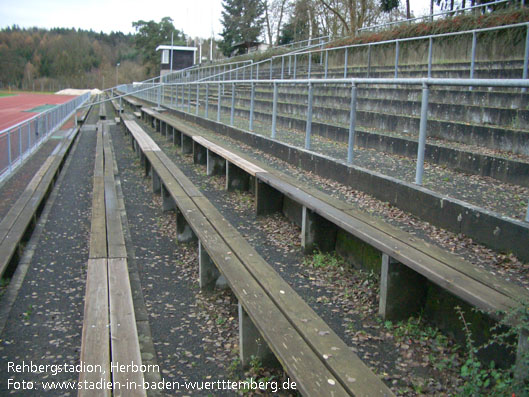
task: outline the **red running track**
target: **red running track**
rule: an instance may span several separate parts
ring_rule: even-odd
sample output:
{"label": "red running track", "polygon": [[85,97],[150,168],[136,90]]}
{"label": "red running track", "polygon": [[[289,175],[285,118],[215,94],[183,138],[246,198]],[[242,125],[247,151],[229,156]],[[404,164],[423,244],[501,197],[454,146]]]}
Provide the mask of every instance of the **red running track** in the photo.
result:
{"label": "red running track", "polygon": [[41,94],[20,93],[13,96],[0,97],[0,131],[5,129],[22,121],[23,121],[28,119],[39,113],[31,112],[27,112],[25,111],[36,107],[48,104],[62,104],[76,97],[69,95]]}

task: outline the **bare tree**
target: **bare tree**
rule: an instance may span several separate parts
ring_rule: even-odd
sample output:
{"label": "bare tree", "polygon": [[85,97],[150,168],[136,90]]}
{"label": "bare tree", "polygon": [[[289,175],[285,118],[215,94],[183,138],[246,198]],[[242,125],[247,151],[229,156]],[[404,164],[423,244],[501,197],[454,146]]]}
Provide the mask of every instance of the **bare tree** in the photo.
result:
{"label": "bare tree", "polygon": [[289,0],[263,0],[263,3],[265,11],[265,15],[266,33],[269,44],[278,44],[284,16],[285,10],[289,4]]}
{"label": "bare tree", "polygon": [[326,10],[326,11],[331,13],[341,22],[345,34],[354,34],[357,29],[363,27],[365,24],[375,20],[380,13],[380,8],[377,1],[369,0],[319,0]]}

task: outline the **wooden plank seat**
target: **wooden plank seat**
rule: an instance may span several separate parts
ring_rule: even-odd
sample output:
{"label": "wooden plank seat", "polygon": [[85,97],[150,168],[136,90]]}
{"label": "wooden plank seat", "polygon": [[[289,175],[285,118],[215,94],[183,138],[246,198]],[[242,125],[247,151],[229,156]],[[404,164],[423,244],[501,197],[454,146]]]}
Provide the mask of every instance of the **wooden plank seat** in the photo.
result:
{"label": "wooden plank seat", "polygon": [[[112,150],[108,126],[103,126],[103,131],[98,131],[94,169],[90,249],[88,262],[81,350],[81,362],[94,368],[101,368],[101,371],[81,371],[78,378],[82,384],[94,385],[98,382],[113,382],[122,386],[114,391],[114,395],[146,396],[146,391],[141,387],[124,389],[127,382],[134,382],[138,385],[143,385],[143,374],[126,365],[141,365],[141,356],[128,271],[127,256],[123,233],[115,180]],[[106,387],[97,389],[89,388],[78,391],[78,396],[110,396],[112,390]],[[117,364],[126,366],[124,371],[111,371],[111,366]]]}
{"label": "wooden plank seat", "polygon": [[75,139],[80,128],[76,127],[67,132],[62,139],[31,180],[20,196],[0,223],[0,277],[4,274],[11,263],[15,263],[19,260],[22,249],[22,245],[29,236],[45,204],[46,199],[50,193]]}
{"label": "wooden plank seat", "polygon": [[177,219],[177,241],[182,242],[198,239],[200,286],[205,289],[212,288],[222,274],[239,301],[240,351],[242,363],[248,364],[251,356],[256,355],[265,361],[272,352],[288,373],[297,383],[302,393],[309,396],[334,395],[362,395],[366,396],[393,395],[389,389],[348,347],[328,326],[248,243],[162,151],[150,151],[146,154],[151,162],[154,191],[162,194],[164,210],[175,210]]}
{"label": "wooden plank seat", "polygon": [[99,119],[102,120],[106,120],[107,116],[106,106],[106,102],[103,102],[99,104]]}

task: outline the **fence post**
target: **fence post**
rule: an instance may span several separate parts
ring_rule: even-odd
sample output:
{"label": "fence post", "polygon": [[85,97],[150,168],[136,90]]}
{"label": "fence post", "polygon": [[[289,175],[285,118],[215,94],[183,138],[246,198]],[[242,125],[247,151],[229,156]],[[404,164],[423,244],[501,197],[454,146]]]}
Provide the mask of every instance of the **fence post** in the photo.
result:
{"label": "fence post", "polygon": [[281,79],[284,79],[284,58],[282,55],[281,60]]}
{"label": "fence post", "polygon": [[271,58],[270,61],[270,75],[269,77],[271,81],[273,77],[273,58]]}
{"label": "fence post", "polygon": [[292,59],[291,54],[288,58],[289,62],[288,63],[288,75],[291,76],[291,57]]}
{"label": "fence post", "polygon": [[253,125],[254,111],[255,91],[255,84],[252,80],[251,87],[251,98],[250,111],[249,126],[249,130],[253,132]]}
{"label": "fence post", "polygon": [[418,185],[422,185],[424,169],[424,156],[426,140],[427,130],[428,103],[429,88],[427,83],[423,83],[422,88],[421,112],[419,138],[416,170],[416,174],[415,183]]}
{"label": "fence post", "polygon": [[306,78],[310,79],[311,75],[311,70],[312,56],[312,52],[309,53],[308,62],[308,77]]}
{"label": "fence post", "polygon": [[296,79],[296,75],[297,63],[297,56],[298,55],[294,54],[294,69],[293,78]]}
{"label": "fence post", "polygon": [[221,120],[221,85],[219,82],[218,87],[218,95],[217,112],[217,122],[220,122]]}
{"label": "fence post", "polygon": [[160,108],[161,106],[162,90],[163,87],[160,83],[160,87],[159,85],[158,90],[157,107]]}
{"label": "fence post", "polygon": [[433,47],[433,38],[431,37],[429,37],[428,59],[428,78],[431,78],[432,68]]}
{"label": "fence post", "polygon": [[22,158],[22,126],[20,126],[19,129],[19,139],[18,137],[19,145],[19,159],[21,162]]}
{"label": "fence post", "polygon": [[[522,78],[527,80],[528,76],[529,58],[529,23],[526,27],[526,35],[525,50],[524,59],[523,74]],[[528,89],[524,88],[523,87],[522,92],[526,92],[527,90]]]}
{"label": "fence post", "polygon": [[277,111],[278,90],[278,86],[276,82],[274,80],[273,87],[273,100],[272,121],[272,127],[271,136],[274,140],[276,137],[276,131]]}
{"label": "fence post", "polygon": [[190,107],[191,91],[191,85],[192,84],[188,83],[188,99],[187,108],[187,112],[190,113]]}
{"label": "fence post", "polygon": [[259,63],[257,63],[256,66],[256,80],[259,80]]}
{"label": "fence post", "polygon": [[344,61],[344,78],[347,78],[347,74],[348,58],[348,50],[349,49],[345,48]]}
{"label": "fence post", "polygon": [[396,40],[395,57],[395,65],[394,78],[397,78],[398,76],[398,72],[399,54],[399,40]]}
{"label": "fence post", "polygon": [[205,107],[205,117],[207,120],[208,116],[209,100],[209,85],[210,84],[206,83],[206,90]]}
{"label": "fence post", "polygon": [[350,165],[353,160],[353,156],[355,137],[356,118],[357,98],[357,88],[355,83],[353,81],[351,89],[351,97],[350,120],[349,130],[348,145],[348,151],[347,161]]}
{"label": "fence post", "polygon": [[231,104],[230,123],[231,126],[235,125],[234,124],[234,115],[235,97],[235,83],[232,83],[232,87]]}
{"label": "fence post", "polygon": [[308,99],[307,119],[306,126],[305,149],[310,150],[311,146],[311,137],[312,123],[312,119],[313,91],[313,86],[312,82],[309,82]]}

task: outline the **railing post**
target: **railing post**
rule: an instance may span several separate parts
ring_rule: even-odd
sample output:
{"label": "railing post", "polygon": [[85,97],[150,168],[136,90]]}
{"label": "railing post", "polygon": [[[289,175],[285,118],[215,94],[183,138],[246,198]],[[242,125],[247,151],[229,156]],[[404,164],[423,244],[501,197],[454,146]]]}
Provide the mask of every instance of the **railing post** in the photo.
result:
{"label": "railing post", "polygon": [[205,116],[206,120],[208,118],[209,100],[209,83],[206,83],[206,87],[205,110]]}
{"label": "railing post", "polygon": [[347,74],[348,58],[348,50],[349,49],[345,48],[344,61],[344,78],[347,78]]}
{"label": "railing post", "polygon": [[325,59],[324,74],[324,78],[326,79],[328,75],[328,50],[326,50],[325,53]]}
{"label": "railing post", "polygon": [[270,75],[269,77],[271,81],[273,77],[273,58],[271,58],[270,61]]}
{"label": "railing post", "polygon": [[371,44],[369,44],[368,47],[368,57],[367,74],[367,78],[371,77],[370,76],[371,62]]}
{"label": "railing post", "polygon": [[348,151],[347,161],[350,165],[353,160],[353,156],[355,137],[356,118],[357,98],[357,88],[355,83],[353,81],[351,89],[351,96],[350,119],[349,131],[348,144]]}
{"label": "railing post", "polygon": [[309,81],[308,98],[307,119],[306,126],[305,149],[310,150],[311,148],[311,137],[312,123],[312,119],[313,91],[313,84]]}
{"label": "railing post", "polygon": [[7,135],[7,140],[8,162],[9,172],[13,171],[12,170],[12,165],[11,146],[11,130],[8,130]]}
{"label": "railing post", "polygon": [[255,92],[255,84],[253,81],[251,84],[251,97],[250,112],[249,125],[249,129],[252,133],[253,131],[254,112]]}
{"label": "railing post", "polygon": [[395,55],[395,65],[394,78],[398,78],[398,72],[399,54],[399,40],[396,40]]}
{"label": "railing post", "polygon": [[424,169],[424,156],[426,140],[427,130],[428,104],[429,86],[424,82],[422,88],[421,112],[420,125],[419,138],[417,159],[415,183],[418,185],[422,185]]}
{"label": "railing post", "polygon": [[235,83],[232,83],[232,87],[231,104],[230,123],[231,126],[235,125],[234,124],[234,115],[235,97]]}
{"label": "railing post", "polygon": [[311,77],[311,70],[312,58],[312,54],[310,51],[308,59],[308,77],[306,78],[310,79]]}
{"label": "railing post", "polygon": [[161,84],[158,88],[157,105],[158,108],[162,107],[161,106],[162,88],[163,87]]}
{"label": "railing post", "polygon": [[473,79],[474,77],[475,64],[476,52],[477,36],[475,31],[473,31],[472,34],[472,45],[470,73],[470,79]]}
{"label": "railing post", "polygon": [[289,60],[288,65],[288,75],[291,76],[291,61],[292,57],[293,56],[289,55],[288,60]]}
{"label": "railing post", "polygon": [[[526,27],[526,38],[525,47],[524,60],[523,73],[522,78],[527,80],[528,76],[529,58],[529,23]],[[526,92],[527,90],[528,89],[524,88],[523,87],[522,92]]]}
{"label": "railing post", "polygon": [[220,122],[221,120],[221,85],[219,82],[218,87],[218,94],[217,111],[217,122]]}
{"label": "railing post", "polygon": [[284,79],[284,58],[282,55],[281,60],[281,79]]}
{"label": "railing post", "polygon": [[190,107],[191,91],[191,85],[192,84],[188,83],[188,99],[187,108],[187,112],[190,113]]}
{"label": "railing post", "polygon": [[277,111],[278,91],[278,86],[276,82],[274,80],[273,87],[273,100],[272,121],[272,127],[271,136],[274,140],[276,137],[276,131]]}
{"label": "railing post", "polygon": [[196,87],[196,100],[195,115],[198,116],[199,112],[199,94],[200,86],[197,82]]}
{"label": "railing post", "polygon": [[527,222],[529,222],[529,201],[528,199],[528,203],[527,210],[525,220]]}
{"label": "railing post", "polygon": [[432,68],[433,47],[433,38],[431,37],[429,37],[428,59],[428,78],[431,78]]}
{"label": "railing post", "polygon": [[294,69],[293,78],[296,79],[296,75],[297,63],[297,56],[298,55],[294,54]]}
{"label": "railing post", "polygon": [[256,66],[256,80],[259,80],[259,63],[257,63]]}

